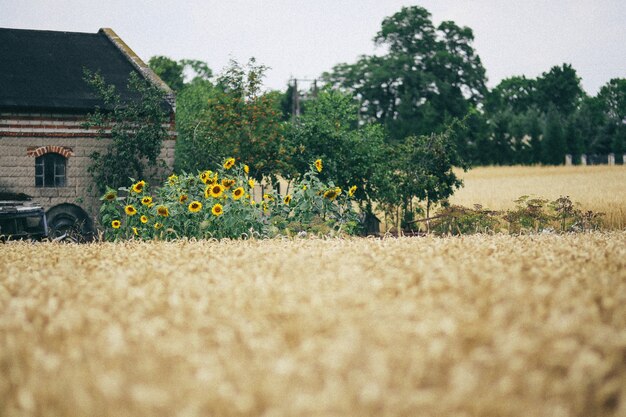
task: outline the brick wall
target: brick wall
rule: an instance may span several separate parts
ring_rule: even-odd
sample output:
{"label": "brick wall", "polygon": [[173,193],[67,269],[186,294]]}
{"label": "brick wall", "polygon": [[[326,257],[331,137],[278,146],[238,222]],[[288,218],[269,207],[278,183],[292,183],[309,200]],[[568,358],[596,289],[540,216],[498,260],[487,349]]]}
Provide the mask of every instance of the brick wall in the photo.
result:
{"label": "brick wall", "polygon": [[[98,203],[98,195],[87,192],[92,180],[86,168],[92,163],[88,155],[97,150],[104,151],[108,141],[96,139],[97,129],[86,129],[81,126],[86,117],[82,115],[43,113],[16,113],[0,112],[0,190],[24,193],[30,195],[47,209],[62,203],[72,203],[80,206],[93,216],[97,213]],[[35,157],[50,150],[60,153],[67,157],[66,186],[57,188],[35,187]],[[161,156],[167,163],[169,167],[173,167],[175,136],[165,142]]]}

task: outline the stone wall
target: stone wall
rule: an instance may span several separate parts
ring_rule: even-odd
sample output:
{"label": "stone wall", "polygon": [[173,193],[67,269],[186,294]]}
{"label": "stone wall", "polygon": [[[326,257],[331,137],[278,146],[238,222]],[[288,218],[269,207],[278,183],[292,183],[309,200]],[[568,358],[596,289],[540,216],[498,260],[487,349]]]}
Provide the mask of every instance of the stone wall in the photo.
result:
{"label": "stone wall", "polygon": [[[24,193],[29,195],[47,210],[59,204],[67,203],[76,204],[95,217],[99,205],[97,192],[88,192],[92,181],[87,169],[91,162],[89,155],[96,150],[104,151],[107,144],[107,139],[97,140],[97,129],[85,129],[82,125],[86,116],[77,114],[27,113],[18,113],[0,112],[0,190],[9,192]],[[35,157],[50,151],[62,154],[67,158],[66,175],[66,186],[53,188],[43,187],[35,187]],[[161,155],[171,169],[173,165],[175,138],[172,133],[172,139],[165,141]],[[171,126],[173,129],[173,117]]]}

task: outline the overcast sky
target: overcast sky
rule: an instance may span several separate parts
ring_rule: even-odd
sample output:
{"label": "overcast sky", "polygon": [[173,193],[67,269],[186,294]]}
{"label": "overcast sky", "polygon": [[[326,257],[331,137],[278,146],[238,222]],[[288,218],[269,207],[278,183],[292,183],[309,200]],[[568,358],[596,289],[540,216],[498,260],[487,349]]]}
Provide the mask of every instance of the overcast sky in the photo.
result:
{"label": "overcast sky", "polygon": [[515,75],[537,76],[554,66],[569,62],[576,69],[586,91],[593,95],[612,78],[626,78],[626,0],[432,0],[416,1],[386,0],[218,0],[167,1],[127,0],[0,0],[0,27],[86,32],[96,33],[100,27],[111,27],[145,62],[153,55],[165,55],[175,59],[189,58],[206,61],[215,72],[219,72],[231,58],[244,62],[253,56],[262,64],[269,66],[265,84],[270,88],[284,89],[290,77],[316,77],[341,62],[354,62],[359,55],[377,53],[372,41],[383,18],[400,10],[402,6],[420,5],[431,11],[435,26],[443,20],[454,20],[458,25],[472,27],[475,37],[474,46],[486,69],[490,87],[495,86],[501,79]]}

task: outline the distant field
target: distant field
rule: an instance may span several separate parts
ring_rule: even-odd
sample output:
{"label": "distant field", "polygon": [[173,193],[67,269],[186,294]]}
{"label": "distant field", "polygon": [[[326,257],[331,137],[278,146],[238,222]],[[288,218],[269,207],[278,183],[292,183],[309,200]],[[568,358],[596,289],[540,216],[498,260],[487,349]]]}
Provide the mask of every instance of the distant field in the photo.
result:
{"label": "distant field", "polygon": [[626,232],[565,235],[476,235],[459,238],[430,238],[134,243],[80,245],[0,243],[0,416],[9,416],[360,416],[626,416]]}
{"label": "distant field", "polygon": [[451,199],[452,203],[471,207],[475,202],[491,209],[506,209],[515,207],[514,200],[523,195],[532,195],[554,200],[561,196],[568,196],[574,201],[579,203],[582,209],[606,213],[605,224],[610,229],[626,229],[626,166],[602,166],[512,167],[480,167],[461,174],[466,186],[456,192]]}

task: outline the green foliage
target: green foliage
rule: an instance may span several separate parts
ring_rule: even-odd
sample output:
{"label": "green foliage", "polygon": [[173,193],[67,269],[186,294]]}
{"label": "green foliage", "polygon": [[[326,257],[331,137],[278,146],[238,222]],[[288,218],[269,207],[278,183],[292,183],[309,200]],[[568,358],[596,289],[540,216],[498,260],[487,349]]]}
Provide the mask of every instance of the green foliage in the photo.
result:
{"label": "green foliage", "polygon": [[249,165],[253,177],[259,180],[263,178],[274,178],[278,175],[288,176],[292,171],[290,163],[290,153],[286,143],[279,105],[280,95],[276,93],[261,93],[262,81],[266,67],[257,64],[252,58],[245,67],[234,61],[217,79],[214,87],[200,84],[192,89],[184,91],[181,97],[185,104],[184,116],[181,122],[181,147],[176,155],[180,160],[177,164],[177,168],[189,171],[202,169],[208,161],[216,162],[228,156],[234,156],[238,161]]}
{"label": "green foliage", "polygon": [[131,92],[137,94],[137,99],[124,102],[113,85],[109,85],[99,73],[93,73],[85,70],[85,78],[105,104],[104,108],[98,108],[88,116],[86,127],[98,127],[98,139],[106,138],[110,140],[105,153],[95,152],[91,154],[92,164],[88,170],[100,192],[106,184],[115,187],[125,184],[129,177],[144,177],[148,167],[165,167],[164,162],[159,157],[163,141],[169,137],[168,125],[169,117],[163,91],[141,78],[134,72],[130,74],[128,87]]}
{"label": "green foliage", "polygon": [[171,175],[161,187],[153,191],[145,181],[137,181],[129,187],[120,187],[119,192],[109,188],[101,198],[101,222],[105,228],[104,237],[109,240],[132,239],[154,239],[167,240],[185,237],[190,238],[260,238],[281,235],[291,236],[302,232],[325,235],[352,234],[358,231],[356,218],[352,208],[352,195],[329,182],[323,182],[318,177],[318,170],[314,164],[300,180],[293,183],[293,192],[281,196],[271,192],[265,194],[260,202],[253,199],[254,180],[248,176],[248,167],[235,163],[234,158],[229,158],[213,171],[203,171],[195,175],[187,174]]}
{"label": "green foliage", "polygon": [[402,201],[404,206],[405,216],[406,221],[412,221],[412,204],[414,197],[426,204],[426,215],[429,216],[431,207],[441,201],[450,197],[456,189],[462,186],[462,182],[453,171],[453,167],[460,167],[466,170],[470,167],[458,152],[454,138],[458,131],[464,128],[463,122],[454,121],[443,133],[419,136],[409,136],[396,150],[396,170],[391,174],[395,179],[393,189],[395,193],[387,202]]}
{"label": "green foliage", "polygon": [[555,107],[551,107],[546,116],[545,121],[544,133],[542,143],[542,148],[543,156],[542,161],[544,164],[555,165],[563,164],[566,152],[567,152],[567,145],[563,130],[561,118]]}
{"label": "green foliage", "polygon": [[499,212],[492,211],[484,209],[481,205],[475,205],[473,209],[457,205],[444,205],[439,211],[429,226],[431,232],[437,235],[461,235],[479,233],[492,233],[500,228]]}
{"label": "green foliage", "polygon": [[148,64],[153,71],[174,91],[178,91],[182,90],[184,83],[184,66],[181,64],[165,56],[155,56],[150,58]]}
{"label": "green foliage", "polygon": [[352,97],[335,90],[325,89],[319,93],[317,97],[307,102],[306,112],[291,124],[288,134],[290,148],[294,150],[292,162],[296,172],[305,172],[309,161],[319,158],[324,159],[324,169],[320,177],[346,189],[359,184],[354,197],[363,207],[371,207],[373,201],[378,198],[381,189],[380,174],[387,170],[386,149],[382,127],[375,125],[358,126],[358,108]]}
{"label": "green foliage", "polygon": [[473,105],[477,104],[485,94],[485,71],[479,58],[472,47],[473,33],[471,29],[457,26],[454,22],[446,21],[435,27],[427,10],[419,6],[403,7],[398,13],[382,21],[381,29],[375,37],[376,44],[387,47],[388,53],[382,56],[363,56],[355,64],[340,64],[334,67],[332,72],[323,75],[327,81],[354,94],[361,101],[361,113],[369,121],[376,121],[385,127],[391,141],[399,142],[408,135],[421,135],[440,130],[451,117],[463,117]]}

